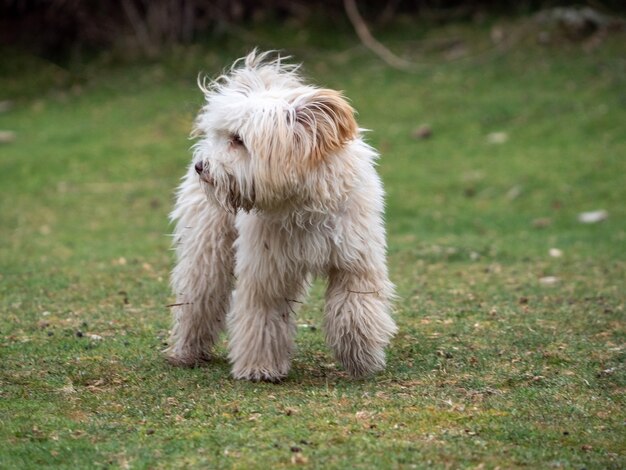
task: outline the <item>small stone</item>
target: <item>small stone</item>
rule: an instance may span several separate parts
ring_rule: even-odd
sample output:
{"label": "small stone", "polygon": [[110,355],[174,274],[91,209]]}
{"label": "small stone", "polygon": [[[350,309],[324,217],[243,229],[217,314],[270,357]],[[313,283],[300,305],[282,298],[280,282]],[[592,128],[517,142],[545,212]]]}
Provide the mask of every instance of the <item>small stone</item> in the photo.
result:
{"label": "small stone", "polygon": [[491,39],[494,44],[498,44],[502,43],[505,38],[505,34],[504,29],[500,26],[494,26],[491,30],[490,35]]}
{"label": "small stone", "polygon": [[551,248],[549,251],[549,255],[554,258],[557,258],[562,257],[563,253],[560,249],[556,248]]}
{"label": "small stone", "polygon": [[608,212],[605,210],[596,210],[598,211],[583,212],[578,215],[578,220],[580,223],[591,224],[600,222],[608,218]]}
{"label": "small stone", "polygon": [[6,144],[11,143],[16,140],[16,136],[15,132],[6,130],[0,130],[0,144]]}
{"label": "small stone", "polygon": [[540,284],[548,286],[550,285],[554,285],[558,282],[558,278],[554,276],[545,276],[539,279]]}
{"label": "small stone", "polygon": [[505,197],[509,200],[514,200],[518,198],[522,193],[523,192],[523,188],[518,185],[514,185],[516,186],[511,187],[507,193]]}
{"label": "small stone", "polygon": [[412,138],[418,140],[423,140],[428,139],[433,136],[432,135],[432,129],[430,125],[426,124],[422,124],[413,130],[411,134]]}
{"label": "small stone", "polygon": [[4,100],[0,101],[0,113],[4,113],[12,109],[13,105],[13,102],[9,100]]}
{"label": "small stone", "polygon": [[552,220],[550,218],[546,217],[541,217],[543,218],[538,218],[533,220],[531,225],[535,228],[539,228],[539,229],[548,227],[552,224]]}
{"label": "small stone", "polygon": [[546,45],[550,43],[551,41],[551,35],[549,32],[545,31],[540,31],[537,36],[537,40],[539,44]]}
{"label": "small stone", "polygon": [[493,132],[487,135],[487,142],[491,144],[502,144],[508,141],[509,137],[507,133],[505,132]]}

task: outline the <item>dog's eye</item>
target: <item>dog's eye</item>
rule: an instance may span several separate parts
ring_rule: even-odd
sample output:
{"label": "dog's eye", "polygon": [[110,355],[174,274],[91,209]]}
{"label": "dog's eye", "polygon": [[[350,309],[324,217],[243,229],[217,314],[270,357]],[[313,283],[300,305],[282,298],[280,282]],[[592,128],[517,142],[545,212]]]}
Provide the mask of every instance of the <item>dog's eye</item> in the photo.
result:
{"label": "dog's eye", "polygon": [[238,146],[244,146],[244,143],[242,139],[239,135],[240,134],[231,134],[229,139],[231,144],[231,145]]}

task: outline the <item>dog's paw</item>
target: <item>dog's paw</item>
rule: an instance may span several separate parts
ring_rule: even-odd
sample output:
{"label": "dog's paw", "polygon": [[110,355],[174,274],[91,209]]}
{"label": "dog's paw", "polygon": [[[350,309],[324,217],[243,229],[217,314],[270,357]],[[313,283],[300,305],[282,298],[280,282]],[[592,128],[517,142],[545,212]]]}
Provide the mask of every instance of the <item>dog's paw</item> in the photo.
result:
{"label": "dog's paw", "polygon": [[201,366],[212,360],[211,359],[211,355],[205,352],[197,353],[180,353],[166,352],[166,359],[168,363],[174,366],[181,367],[185,367],[192,368]]}
{"label": "dog's paw", "polygon": [[369,354],[350,355],[338,358],[341,363],[352,379],[361,379],[372,375],[385,369],[386,364],[384,351],[382,350],[373,351]]}
{"label": "dog's paw", "polygon": [[248,380],[254,382],[263,382],[278,383],[282,382],[287,375],[288,370],[280,371],[282,370],[272,370],[262,367],[257,368],[248,368],[241,370],[234,368],[232,374],[235,379],[242,380]]}

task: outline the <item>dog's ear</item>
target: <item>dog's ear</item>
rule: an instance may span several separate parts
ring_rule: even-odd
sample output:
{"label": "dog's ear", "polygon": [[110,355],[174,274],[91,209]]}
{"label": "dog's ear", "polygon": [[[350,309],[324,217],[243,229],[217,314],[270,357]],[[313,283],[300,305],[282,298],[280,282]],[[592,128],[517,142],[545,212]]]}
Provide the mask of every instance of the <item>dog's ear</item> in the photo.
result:
{"label": "dog's ear", "polygon": [[346,143],[356,137],[358,128],[354,115],[354,110],[339,91],[327,89],[319,89],[306,98],[305,102],[297,104],[295,112],[296,121],[304,131],[304,136],[306,152],[310,159],[315,162],[323,159],[334,151],[341,149]]}

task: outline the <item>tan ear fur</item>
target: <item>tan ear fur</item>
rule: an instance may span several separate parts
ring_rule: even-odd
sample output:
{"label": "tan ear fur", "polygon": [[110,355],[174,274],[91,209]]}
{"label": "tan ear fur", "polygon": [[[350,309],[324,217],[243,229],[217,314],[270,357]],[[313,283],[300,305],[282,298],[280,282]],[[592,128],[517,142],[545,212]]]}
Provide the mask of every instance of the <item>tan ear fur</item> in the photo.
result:
{"label": "tan ear fur", "polygon": [[309,135],[310,148],[308,153],[309,159],[313,164],[325,159],[331,153],[340,149],[349,141],[356,137],[358,128],[354,115],[354,110],[348,103],[340,92],[329,89],[319,89],[311,96],[304,105],[296,110],[296,121],[303,126]]}

